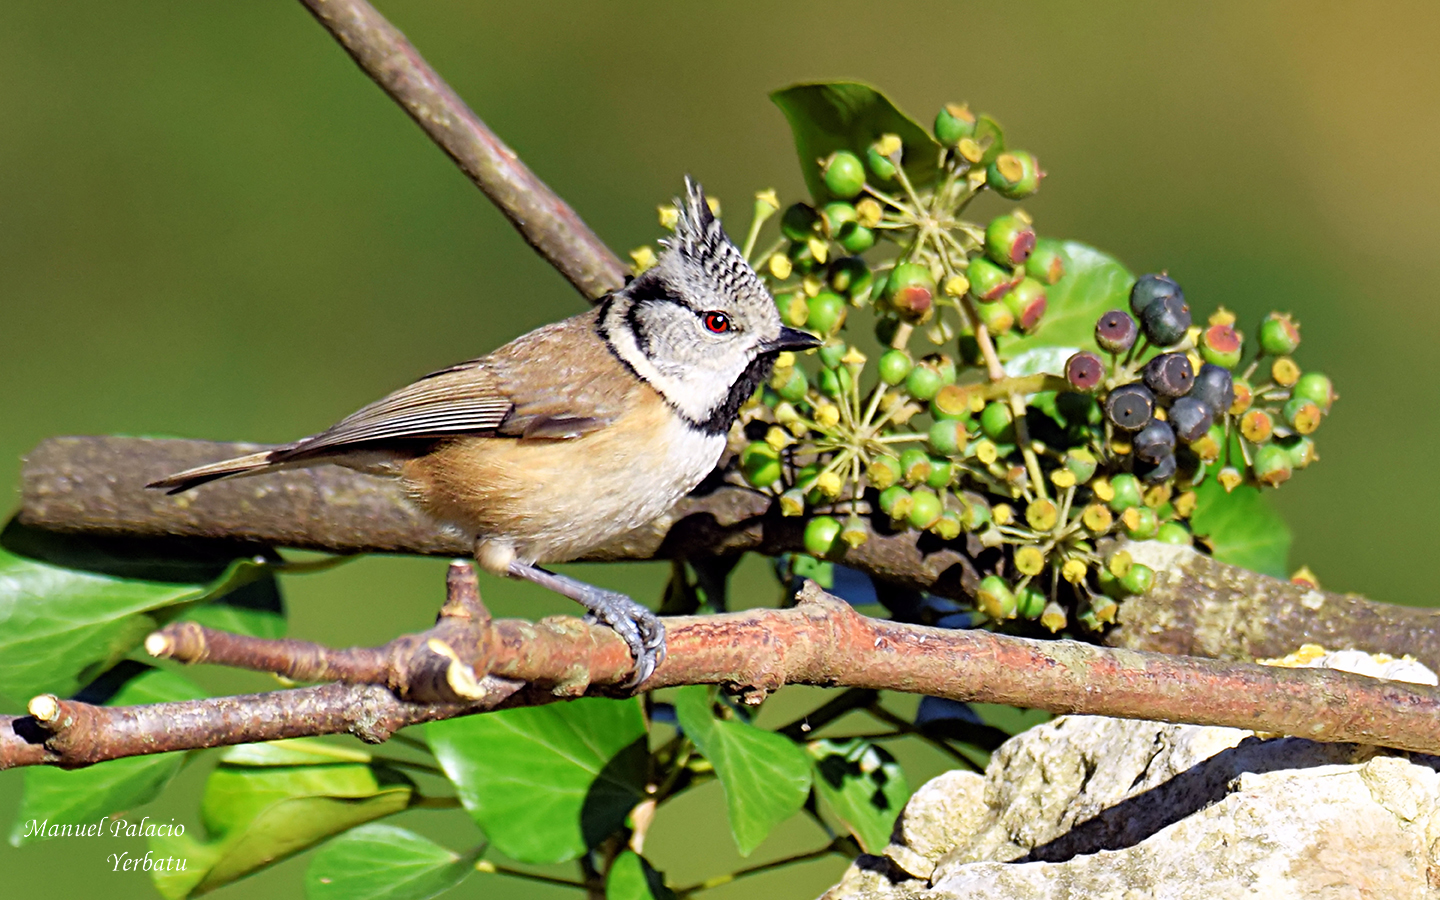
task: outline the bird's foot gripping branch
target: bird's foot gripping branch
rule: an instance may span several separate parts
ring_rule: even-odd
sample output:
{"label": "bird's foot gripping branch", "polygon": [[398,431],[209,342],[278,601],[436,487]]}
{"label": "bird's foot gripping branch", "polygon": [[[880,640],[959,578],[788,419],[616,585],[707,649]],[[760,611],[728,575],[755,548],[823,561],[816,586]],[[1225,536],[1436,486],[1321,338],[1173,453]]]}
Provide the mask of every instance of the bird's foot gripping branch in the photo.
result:
{"label": "bird's foot gripping branch", "polygon": [[[410,506],[395,485],[342,469],[283,472],[176,500],[142,490],[145,483],[247,448],[121,438],[53,438],[27,460],[22,511],[0,537],[0,693],[18,714],[0,719],[0,768],[23,767],[26,788],[12,843],[52,836],[31,823],[81,824],[148,803],[188,764],[211,764],[199,813],[205,827],[151,836],[154,854],[186,863],[154,874],[165,897],[196,896],[316,846],[305,884],[310,898],[433,895],[480,871],[614,897],[685,896],[782,866],[883,848],[909,787],[891,747],[908,740],[949,765],[974,766],[1028,718],[972,703],[1228,725],[1436,752],[1436,692],[1331,672],[1277,669],[1197,658],[1278,656],[1308,640],[1440,660],[1432,613],[1394,609],[1285,580],[1287,535],[1261,495],[1316,459],[1313,434],[1335,401],[1330,381],[1295,362],[1300,331],[1288,314],[1270,314],[1246,340],[1223,308],[1199,318],[1168,274],[1133,277],[1119,262],[1081,243],[1044,238],[1018,207],[981,222],[965,217],[986,194],[1020,201],[1039,188],[1043,171],[992,119],[949,104],[926,130],[865,84],[796,85],[773,96],[790,122],[811,198],[788,205],[762,190],[741,243],[788,325],[824,335],[824,347],[779,358],[772,377],[743,408],[721,475],[657,521],[595,550],[595,559],[670,559],[667,656],[638,698],[626,688],[631,654],[611,631],[569,619],[532,623],[489,619],[467,566],[452,567],[447,602],[435,627],[376,648],[339,651],[286,639],[280,581],[340,561],[292,562],[273,548],[466,555],[472,549]],[[398,32],[362,0],[304,0],[316,17],[587,298],[621,287],[622,264],[464,105]],[[678,883],[659,872],[673,863],[647,843],[665,803],[718,779],[737,850],[759,861],[700,881]],[[727,578],[743,552],[771,557],[786,589],[781,608],[727,613]],[[267,693],[213,698],[178,670],[179,662],[236,665],[308,684]],[[485,841],[451,848],[382,819],[415,807],[469,814]],[[787,683],[839,688],[825,701],[781,714],[765,699]],[[766,855],[761,842],[793,817],[812,839],[805,851]],[[658,258],[648,246],[633,252],[637,277]],[[349,733],[380,749],[318,739]]]}

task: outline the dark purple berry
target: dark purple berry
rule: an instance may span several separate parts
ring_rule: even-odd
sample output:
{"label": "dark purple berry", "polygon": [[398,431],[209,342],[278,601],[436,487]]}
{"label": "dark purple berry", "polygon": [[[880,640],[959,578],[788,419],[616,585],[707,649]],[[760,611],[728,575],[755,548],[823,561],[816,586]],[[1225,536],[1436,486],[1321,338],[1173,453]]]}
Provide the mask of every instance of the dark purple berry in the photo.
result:
{"label": "dark purple berry", "polygon": [[1136,458],[1153,463],[1157,463],[1167,456],[1173,455],[1176,440],[1175,433],[1167,422],[1152,418],[1150,423],[1138,432],[1131,441]]}
{"label": "dark purple berry", "polygon": [[1096,354],[1086,351],[1079,351],[1071,356],[1066,363],[1065,374],[1070,384],[1078,390],[1088,392],[1097,387],[1104,378],[1105,370],[1103,362]]}
{"label": "dark purple berry", "polygon": [[1205,435],[1214,422],[1214,414],[1211,407],[1204,401],[1195,397],[1182,397],[1173,403],[1169,412],[1169,422],[1177,437],[1187,443],[1198,440]]}
{"label": "dark purple berry", "polygon": [[1226,368],[1212,363],[1204,363],[1196,375],[1193,387],[1188,395],[1205,403],[1216,417],[1223,415],[1233,405],[1235,394],[1232,375]]}
{"label": "dark purple berry", "polygon": [[1140,480],[1150,483],[1157,483],[1170,478],[1175,475],[1177,468],[1176,458],[1172,453],[1153,463],[1149,463],[1142,461],[1138,462],[1135,468],[1135,474]]}
{"label": "dark purple berry", "polygon": [[1132,317],[1122,310],[1111,310],[1100,317],[1095,326],[1095,340],[1102,349],[1111,353],[1122,353],[1133,347],[1138,335],[1138,325]]}
{"label": "dark purple berry", "polygon": [[1183,396],[1189,392],[1194,383],[1194,372],[1188,357],[1182,353],[1164,353],[1155,357],[1148,362],[1143,371],[1144,382],[1154,393],[1161,396],[1176,397]]}
{"label": "dark purple berry", "polygon": [[1143,428],[1151,419],[1155,405],[1155,398],[1149,389],[1140,384],[1129,384],[1114,389],[1106,400],[1105,411],[1111,422],[1122,429],[1133,431]]}
{"label": "dark purple berry", "polygon": [[1158,296],[1140,313],[1141,325],[1151,343],[1158,346],[1167,346],[1182,340],[1192,323],[1191,313],[1182,296],[1178,293]]}
{"label": "dark purple berry", "polygon": [[1164,274],[1147,274],[1141,276],[1132,287],[1130,298],[1130,305],[1135,314],[1139,315],[1154,301],[1163,297],[1175,297],[1183,301],[1183,292],[1177,283]]}

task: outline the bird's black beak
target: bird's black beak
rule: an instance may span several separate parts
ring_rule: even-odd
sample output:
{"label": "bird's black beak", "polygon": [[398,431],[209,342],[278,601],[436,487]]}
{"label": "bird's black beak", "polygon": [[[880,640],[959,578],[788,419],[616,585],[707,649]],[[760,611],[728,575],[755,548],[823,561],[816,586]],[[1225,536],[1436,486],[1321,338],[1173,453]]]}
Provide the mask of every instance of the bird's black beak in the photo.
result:
{"label": "bird's black beak", "polygon": [[765,352],[774,352],[790,350],[804,350],[821,346],[825,342],[820,338],[807,332],[785,326],[781,327],[778,337],[764,345]]}

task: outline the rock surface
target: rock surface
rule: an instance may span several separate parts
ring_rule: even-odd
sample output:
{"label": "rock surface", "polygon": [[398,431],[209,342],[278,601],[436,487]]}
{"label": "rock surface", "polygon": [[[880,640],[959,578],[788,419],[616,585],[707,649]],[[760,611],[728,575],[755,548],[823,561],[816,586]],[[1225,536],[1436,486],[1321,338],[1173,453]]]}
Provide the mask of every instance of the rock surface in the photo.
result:
{"label": "rock surface", "polygon": [[[1243,730],[1075,716],[1056,719],[1011,739],[996,752],[985,775],[951,771],[922,787],[905,806],[885,855],[860,857],[825,900],[937,900],[967,898],[1045,900],[1170,898],[1196,900],[1261,896],[1345,900],[1440,897],[1440,759],[1348,744],[1322,744],[1296,738],[1265,738]],[[1286,663],[1350,668],[1356,661],[1311,656]],[[1419,674],[1404,672],[1417,681],[1435,678],[1422,667]]]}

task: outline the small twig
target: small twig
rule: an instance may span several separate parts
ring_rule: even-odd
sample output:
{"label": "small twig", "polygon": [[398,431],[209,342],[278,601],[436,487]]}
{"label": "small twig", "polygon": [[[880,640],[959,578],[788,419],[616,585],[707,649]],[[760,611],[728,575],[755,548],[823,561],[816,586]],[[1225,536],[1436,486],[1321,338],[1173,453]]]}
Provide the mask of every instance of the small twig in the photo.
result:
{"label": "small twig", "polygon": [[848,838],[836,838],[826,845],[811,851],[786,857],[740,869],[733,872],[716,876],[686,887],[674,889],[676,896],[682,900],[696,893],[725,885],[745,877],[834,854],[846,854],[850,842]]}
{"label": "small twig", "polygon": [[506,216],[527,242],[591,301],[623,285],[627,269],[560,197],[539,179],[466,105],[400,32],[365,0],[301,0],[322,26],[343,46],[363,71],[394,99]]}

